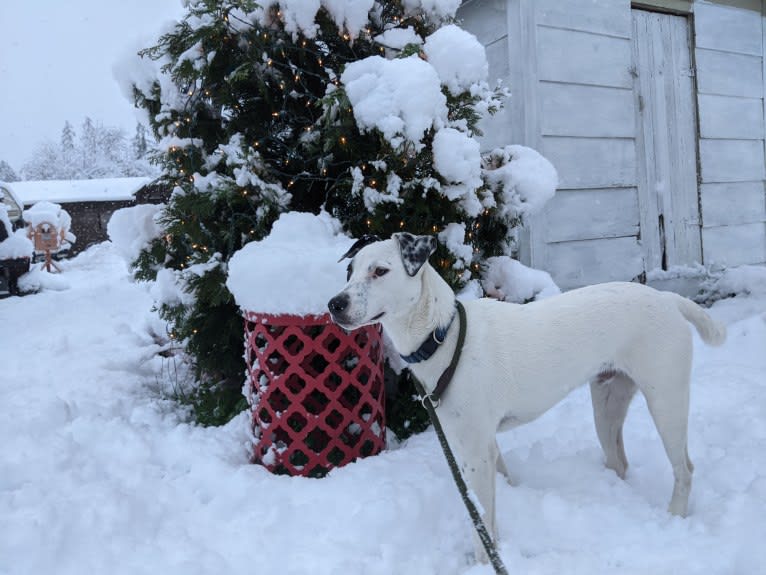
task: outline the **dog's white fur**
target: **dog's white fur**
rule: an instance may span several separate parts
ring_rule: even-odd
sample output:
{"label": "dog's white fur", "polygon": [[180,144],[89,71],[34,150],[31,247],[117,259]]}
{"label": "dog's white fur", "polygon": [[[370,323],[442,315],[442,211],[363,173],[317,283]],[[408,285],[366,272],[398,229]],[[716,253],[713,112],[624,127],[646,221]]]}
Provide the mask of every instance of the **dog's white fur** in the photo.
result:
{"label": "dog's white fur", "polygon": [[[539,302],[518,305],[486,299],[465,302],[467,325],[465,344],[454,378],[436,410],[466,479],[480,501],[488,528],[495,537],[495,469],[508,476],[496,443],[495,433],[535,419],[575,388],[590,381],[597,434],[606,457],[606,465],[624,479],[627,467],[622,437],[623,422],[636,388],[643,393],[673,469],[675,480],[669,511],[675,515],[686,516],[693,468],[687,453],[687,429],[692,340],[687,320],[695,326],[704,341],[717,346],[725,340],[725,328],[712,320],[698,305],[680,296],[633,283],[610,283],[577,289]],[[349,281],[340,295],[349,303],[343,312],[333,311],[334,320],[349,330],[379,320],[399,354],[412,354],[437,326],[447,326],[455,310],[455,297],[449,286],[426,261],[413,277],[406,272],[397,233],[392,239],[369,244],[354,257]],[[452,359],[459,329],[454,321],[443,344],[430,359],[409,366],[429,391]],[[477,557],[487,560],[482,546],[477,543]]]}

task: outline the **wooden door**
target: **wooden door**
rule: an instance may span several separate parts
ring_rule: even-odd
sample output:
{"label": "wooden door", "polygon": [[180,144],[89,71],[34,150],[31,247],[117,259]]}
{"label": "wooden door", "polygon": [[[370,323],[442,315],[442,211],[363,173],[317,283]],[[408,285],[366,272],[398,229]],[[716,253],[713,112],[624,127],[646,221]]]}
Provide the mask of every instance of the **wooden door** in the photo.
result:
{"label": "wooden door", "polygon": [[637,118],[638,186],[640,217],[640,238],[647,271],[702,262],[697,171],[697,137],[693,74],[688,18],[634,9],[632,13],[633,33],[634,88]]}

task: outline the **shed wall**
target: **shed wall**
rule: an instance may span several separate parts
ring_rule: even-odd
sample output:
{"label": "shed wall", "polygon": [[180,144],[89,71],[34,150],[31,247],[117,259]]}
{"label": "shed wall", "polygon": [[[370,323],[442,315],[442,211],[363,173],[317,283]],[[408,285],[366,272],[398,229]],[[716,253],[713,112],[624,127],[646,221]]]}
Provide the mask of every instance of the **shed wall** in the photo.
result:
{"label": "shed wall", "polygon": [[[507,109],[483,125],[485,149],[514,142],[536,148],[553,162],[560,175],[560,189],[541,215],[531,221],[521,260],[550,272],[559,285],[566,288],[603,281],[632,279],[650,269],[641,237],[641,208],[638,194],[640,151],[637,147],[636,99],[634,95],[635,65],[632,52],[631,2],[627,0],[475,0],[465,3],[459,14],[464,26],[486,44],[491,78],[501,78],[513,92]],[[701,213],[703,263],[741,264],[766,262],[766,195],[764,191],[764,30],[761,3],[750,0],[734,0],[724,3],[685,3],[692,7],[699,135],[698,149],[699,209]]]}
{"label": "shed wall", "polygon": [[745,7],[703,3],[696,3],[694,7],[696,63],[700,137],[700,197],[702,216],[703,255],[705,262],[732,265],[761,263],[766,262],[766,195],[764,191],[764,62],[763,55],[764,39],[763,18],[761,13]]}

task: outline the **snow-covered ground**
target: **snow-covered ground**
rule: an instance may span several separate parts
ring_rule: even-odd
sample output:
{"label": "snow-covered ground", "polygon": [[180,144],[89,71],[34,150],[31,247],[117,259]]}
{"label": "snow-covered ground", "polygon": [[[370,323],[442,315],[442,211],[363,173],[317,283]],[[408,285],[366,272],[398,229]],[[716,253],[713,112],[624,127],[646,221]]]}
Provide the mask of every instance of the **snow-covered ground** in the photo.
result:
{"label": "snow-covered ground", "polygon": [[[160,574],[164,575],[282,573],[341,574],[491,574],[491,568],[472,564],[471,528],[433,433],[427,431],[384,453],[337,470],[322,480],[276,476],[248,462],[248,417],[244,413],[223,428],[201,428],[186,422],[182,408],[159,393],[168,365],[157,355],[159,323],[152,312],[148,285],[131,282],[125,263],[110,244],[103,243],[62,264],[65,271],[37,295],[0,300],[0,574]],[[766,294],[765,290],[715,304],[711,313],[729,324],[729,339],[723,348],[709,349],[696,340],[690,423],[690,452],[696,468],[689,519],[670,517],[665,511],[672,487],[671,471],[642,399],[635,400],[625,428],[626,448],[631,465],[625,482],[603,467],[586,389],[581,389],[535,423],[499,436],[507,464],[521,479],[517,488],[498,481],[498,509],[501,553],[511,573],[565,574],[755,574],[766,564]]]}

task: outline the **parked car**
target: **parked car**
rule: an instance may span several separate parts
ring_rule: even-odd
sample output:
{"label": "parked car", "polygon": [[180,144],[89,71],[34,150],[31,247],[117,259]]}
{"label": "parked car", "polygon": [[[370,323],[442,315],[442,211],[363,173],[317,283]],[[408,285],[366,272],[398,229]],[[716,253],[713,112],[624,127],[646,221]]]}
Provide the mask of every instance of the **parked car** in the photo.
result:
{"label": "parked car", "polygon": [[28,272],[33,251],[33,244],[26,236],[22,216],[23,206],[8,185],[0,182],[0,297],[19,294],[18,281],[19,277]]}

